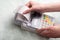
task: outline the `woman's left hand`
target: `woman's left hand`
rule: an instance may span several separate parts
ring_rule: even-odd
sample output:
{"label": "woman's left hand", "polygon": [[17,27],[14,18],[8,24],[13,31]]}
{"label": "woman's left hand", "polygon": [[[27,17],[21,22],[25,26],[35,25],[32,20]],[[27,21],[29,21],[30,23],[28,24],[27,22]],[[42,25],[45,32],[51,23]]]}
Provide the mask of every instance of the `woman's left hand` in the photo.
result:
{"label": "woman's left hand", "polygon": [[56,26],[52,26],[45,28],[37,29],[37,33],[42,36],[50,38],[60,38],[60,25],[54,25]]}

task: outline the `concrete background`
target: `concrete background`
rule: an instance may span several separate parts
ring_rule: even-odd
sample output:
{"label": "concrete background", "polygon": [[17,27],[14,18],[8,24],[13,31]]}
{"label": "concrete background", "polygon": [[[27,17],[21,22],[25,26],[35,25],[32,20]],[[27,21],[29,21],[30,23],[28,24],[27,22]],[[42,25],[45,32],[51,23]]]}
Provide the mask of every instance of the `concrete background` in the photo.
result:
{"label": "concrete background", "polygon": [[[0,0],[0,40],[40,40],[41,38],[35,34],[33,34],[33,33],[21,30],[18,26],[14,25],[13,21],[14,23],[14,17],[15,13],[13,12],[15,12],[17,7],[22,4],[26,4],[24,3],[28,0]],[[60,12],[51,12],[46,15],[49,15],[55,17],[58,21],[60,24]],[[60,0],[32,0],[35,1],[42,3],[49,3],[56,2],[60,2]],[[49,40],[60,40],[60,38],[52,38]]]}

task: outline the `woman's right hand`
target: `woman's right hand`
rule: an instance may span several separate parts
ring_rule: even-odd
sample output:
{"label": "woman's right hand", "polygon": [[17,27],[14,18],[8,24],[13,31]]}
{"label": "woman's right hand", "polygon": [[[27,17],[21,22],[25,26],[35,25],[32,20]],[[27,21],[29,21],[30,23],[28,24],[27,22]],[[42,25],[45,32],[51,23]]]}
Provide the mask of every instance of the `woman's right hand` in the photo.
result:
{"label": "woman's right hand", "polygon": [[29,1],[31,2],[29,2],[25,5],[30,9],[27,9],[24,13],[23,11],[24,14],[28,13],[32,11],[43,12],[44,12],[45,8],[45,4],[41,4],[36,2]]}

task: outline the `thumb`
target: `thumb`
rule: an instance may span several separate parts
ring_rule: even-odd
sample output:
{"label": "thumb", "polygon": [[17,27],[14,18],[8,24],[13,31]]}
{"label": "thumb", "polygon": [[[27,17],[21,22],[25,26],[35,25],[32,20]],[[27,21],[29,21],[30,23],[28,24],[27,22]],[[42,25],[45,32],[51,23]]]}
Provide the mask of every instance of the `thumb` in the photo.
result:
{"label": "thumb", "polygon": [[31,8],[27,9],[27,10],[22,13],[25,14],[26,14],[32,11],[33,9],[34,8]]}

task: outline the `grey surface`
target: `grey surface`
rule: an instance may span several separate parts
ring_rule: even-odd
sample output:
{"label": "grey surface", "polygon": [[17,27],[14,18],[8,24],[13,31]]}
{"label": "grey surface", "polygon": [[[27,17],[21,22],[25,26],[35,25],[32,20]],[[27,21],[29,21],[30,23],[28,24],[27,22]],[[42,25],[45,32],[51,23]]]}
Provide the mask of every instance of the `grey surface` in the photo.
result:
{"label": "grey surface", "polygon": [[[0,0],[0,40],[39,40],[43,38],[41,38],[37,35],[33,33],[21,30],[18,26],[14,25],[13,21],[14,23],[14,15],[15,15],[14,11],[18,6],[19,5],[25,0]],[[59,15],[60,11],[57,15],[57,12],[53,13],[47,14],[53,16],[53,14],[55,18],[59,21],[60,20],[59,16],[60,18],[60,13]],[[41,0],[39,1],[44,2],[48,0],[42,1],[43,0]],[[49,39],[52,40],[58,40],[54,38],[55,39]],[[54,2],[58,1],[56,0],[57,1],[53,0]],[[50,0],[50,1],[51,2],[53,1]],[[57,39],[60,40],[60,38]],[[49,1],[48,1],[48,2],[49,2]]]}

